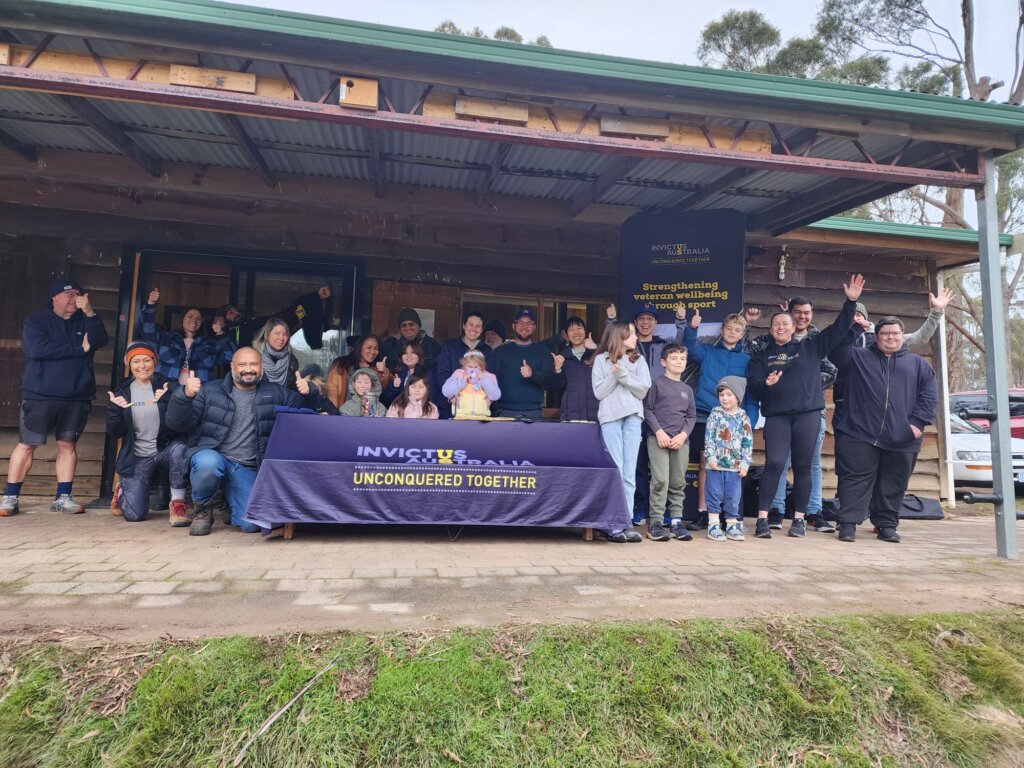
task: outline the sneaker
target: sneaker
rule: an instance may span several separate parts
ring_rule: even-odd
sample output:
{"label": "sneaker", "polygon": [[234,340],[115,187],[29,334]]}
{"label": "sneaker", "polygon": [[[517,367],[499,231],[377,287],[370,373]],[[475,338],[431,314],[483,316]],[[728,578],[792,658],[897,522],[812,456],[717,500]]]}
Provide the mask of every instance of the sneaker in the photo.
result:
{"label": "sneaker", "polygon": [[716,541],[726,541],[726,535],[722,530],[720,525],[714,524],[709,527],[706,534],[708,539]]}
{"label": "sneaker", "polygon": [[856,537],[856,525],[852,523],[842,523],[839,529],[839,533],[838,537],[839,541],[848,542],[854,542]]}
{"label": "sneaker", "polygon": [[782,530],[782,522],[785,516],[775,508],[770,508],[768,515],[768,525],[769,529]]}
{"label": "sneaker", "polygon": [[672,523],[670,527],[671,533],[674,539],[682,541],[691,541],[693,538],[692,534],[688,531],[684,523],[680,520]]}
{"label": "sneaker", "polygon": [[635,526],[643,525],[646,521],[647,517],[646,513],[636,512],[632,515],[631,523]]}
{"label": "sneaker", "polygon": [[642,542],[642,536],[638,532],[631,528],[624,531],[625,539],[626,543],[638,543]]}
{"label": "sneaker", "polygon": [[726,534],[726,538],[732,541],[744,541],[745,539],[743,529],[739,523],[735,523],[727,527]]}
{"label": "sneaker", "polygon": [[755,532],[755,538],[769,539],[772,538],[769,522],[767,518],[758,518],[756,523]]}
{"label": "sneaker", "polygon": [[653,541],[668,541],[670,537],[662,525],[662,524],[656,521],[651,521],[648,527],[647,537]]}
{"label": "sneaker", "polygon": [[19,497],[16,495],[4,495],[0,501],[0,517],[8,517],[17,515],[19,512]]}
{"label": "sneaker", "polygon": [[633,528],[617,531],[608,531],[598,530],[597,533],[607,540],[614,543],[637,543],[642,541],[642,537]]}
{"label": "sneaker", "polygon": [[809,515],[806,519],[806,524],[809,529],[824,533],[833,533],[837,529],[820,515]]}
{"label": "sneaker", "polygon": [[172,500],[170,504],[169,513],[169,524],[173,527],[185,527],[190,525],[193,516],[191,511],[184,500]]}
{"label": "sneaker", "polygon": [[792,522],[787,534],[790,537],[804,537],[806,533],[806,524],[804,519],[794,519]]}
{"label": "sneaker", "polygon": [[50,509],[54,512],[58,512],[66,514],[81,514],[85,512],[84,506],[77,501],[71,494],[60,494],[52,503]]}
{"label": "sneaker", "polygon": [[899,543],[901,539],[896,529],[891,527],[884,527],[879,530],[877,537],[879,540],[890,543]]}
{"label": "sneaker", "polygon": [[706,529],[709,523],[709,516],[707,510],[698,510],[698,515],[696,519],[687,523],[686,524],[686,529],[690,531],[698,531]]}

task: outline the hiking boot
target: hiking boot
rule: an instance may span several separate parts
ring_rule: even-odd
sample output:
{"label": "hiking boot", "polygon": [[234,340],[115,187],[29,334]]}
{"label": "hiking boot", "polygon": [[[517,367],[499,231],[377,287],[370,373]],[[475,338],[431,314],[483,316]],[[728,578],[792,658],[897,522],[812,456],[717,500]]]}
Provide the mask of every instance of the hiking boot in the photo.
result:
{"label": "hiking boot", "polygon": [[856,537],[856,525],[852,523],[841,523],[838,537],[839,541],[848,542],[854,542]]}
{"label": "hiking boot", "polygon": [[784,516],[780,511],[775,508],[770,508],[768,515],[768,526],[770,529],[781,530]]}
{"label": "hiking boot", "polygon": [[647,537],[653,541],[668,541],[670,537],[660,522],[654,521],[652,520],[648,526]]}
{"label": "hiking boot", "polygon": [[233,524],[231,510],[227,503],[222,490],[218,489],[208,503],[212,506],[212,513],[215,517],[219,511],[223,525],[230,526]]}
{"label": "hiking boot", "polygon": [[215,497],[205,502],[196,502],[194,507],[193,518],[189,526],[189,536],[200,536],[209,535],[211,531],[214,517],[214,509]]}
{"label": "hiking boot", "polygon": [[883,527],[878,532],[877,537],[879,540],[890,543],[899,543],[901,539],[896,529],[891,527]]}
{"label": "hiking boot", "polygon": [[671,523],[671,534],[674,539],[682,541],[691,541],[693,537],[681,520],[677,521]]}
{"label": "hiking boot", "polygon": [[8,517],[17,515],[19,512],[19,497],[16,495],[4,495],[0,501],[0,517]]}
{"label": "hiking boot", "polygon": [[687,523],[686,524],[686,529],[690,531],[698,531],[706,529],[709,524],[709,516],[707,510],[698,510],[698,515],[696,519]]}
{"label": "hiking boot", "polygon": [[832,533],[836,530],[834,526],[823,518],[821,515],[809,515],[806,519],[806,524],[809,529],[824,533]]}
{"label": "hiking boot", "polygon": [[735,523],[727,527],[726,534],[727,539],[731,541],[744,541],[745,539],[744,533],[739,523]]}
{"label": "hiking boot", "polygon": [[769,539],[773,537],[770,528],[770,524],[767,518],[758,518],[756,523],[755,532],[755,538]]}
{"label": "hiking boot", "polygon": [[709,527],[706,535],[708,539],[716,541],[726,541],[726,535],[722,530],[720,525],[714,524]]}
{"label": "hiking boot", "polygon": [[190,525],[193,516],[191,511],[184,500],[172,500],[170,504],[169,515],[169,524],[173,527],[185,527]]}
{"label": "hiking boot", "polygon": [[77,501],[71,494],[60,494],[52,503],[50,509],[54,512],[59,512],[65,514],[81,514],[85,512],[84,506]]}
{"label": "hiking boot", "polygon": [[806,524],[804,519],[794,519],[792,522],[787,534],[790,537],[796,537],[801,538],[806,535]]}

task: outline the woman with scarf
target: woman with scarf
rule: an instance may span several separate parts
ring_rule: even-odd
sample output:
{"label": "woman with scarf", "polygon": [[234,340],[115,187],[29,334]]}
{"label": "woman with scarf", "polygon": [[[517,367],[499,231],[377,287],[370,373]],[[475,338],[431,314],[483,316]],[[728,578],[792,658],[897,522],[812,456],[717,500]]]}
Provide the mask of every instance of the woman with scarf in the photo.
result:
{"label": "woman with scarf", "polygon": [[290,346],[290,329],[287,323],[279,318],[270,318],[254,338],[253,347],[260,355],[262,362],[264,379],[292,390],[296,390],[295,375],[299,368],[298,361]]}

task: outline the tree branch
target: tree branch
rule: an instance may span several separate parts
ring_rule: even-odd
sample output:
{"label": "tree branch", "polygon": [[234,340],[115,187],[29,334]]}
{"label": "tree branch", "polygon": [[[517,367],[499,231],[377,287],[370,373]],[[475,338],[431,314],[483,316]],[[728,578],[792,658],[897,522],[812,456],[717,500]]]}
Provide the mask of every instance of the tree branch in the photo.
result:
{"label": "tree branch", "polygon": [[964,53],[963,57],[965,77],[967,81],[968,91],[972,98],[977,98],[977,78],[973,46],[974,28],[974,13],[973,0],[961,0],[961,13],[964,32]]}
{"label": "tree branch", "polygon": [[1016,292],[1018,284],[1024,271],[1024,254],[1019,259],[1017,267],[1013,276],[1009,282],[1007,300],[1007,305],[1008,307]]}
{"label": "tree branch", "polygon": [[963,229],[970,230],[974,229],[968,221],[963,216],[963,214],[940,200],[933,198],[916,188],[911,188],[909,191],[912,196],[941,210],[951,218],[957,225]]}
{"label": "tree branch", "polygon": [[967,313],[979,327],[983,327],[982,319],[974,302],[974,298],[967,293],[962,284],[957,286],[958,291],[966,302]]}
{"label": "tree branch", "polygon": [[979,341],[971,334],[953,317],[947,314],[945,319],[964,336],[963,337],[967,340],[983,353],[985,352],[985,348],[982,342]]}

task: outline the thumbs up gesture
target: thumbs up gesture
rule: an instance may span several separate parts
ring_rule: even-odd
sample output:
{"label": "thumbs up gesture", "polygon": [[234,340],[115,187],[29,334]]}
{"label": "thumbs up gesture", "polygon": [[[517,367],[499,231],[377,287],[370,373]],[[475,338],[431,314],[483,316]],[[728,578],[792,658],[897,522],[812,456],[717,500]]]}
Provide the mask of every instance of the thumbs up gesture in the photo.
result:
{"label": "thumbs up gesture", "polygon": [[155,305],[159,302],[160,292],[158,288],[154,288],[150,291],[147,302],[150,305]]}
{"label": "thumbs up gesture", "polygon": [[525,379],[531,378],[533,373],[532,369],[524,358],[520,369],[521,376]]}
{"label": "thumbs up gesture", "polygon": [[686,312],[686,308],[684,303],[680,302],[676,305],[675,312],[675,316],[676,320],[681,321],[685,320]]}
{"label": "thumbs up gesture", "polygon": [[189,398],[193,398],[200,391],[202,384],[201,380],[196,375],[194,371],[190,370],[184,386],[185,395]]}
{"label": "thumbs up gesture", "polygon": [[690,323],[691,328],[696,330],[701,324],[702,320],[699,309],[695,309],[692,317]]}
{"label": "thumbs up gesture", "polygon": [[593,350],[597,348],[597,345],[594,341],[592,337],[592,333],[589,333],[584,341],[584,348],[588,350]]}
{"label": "thumbs up gesture", "polygon": [[565,360],[564,355],[556,354],[552,353],[552,357],[554,365],[554,369],[556,373],[561,373]]}
{"label": "thumbs up gesture", "polygon": [[86,316],[91,317],[95,314],[89,299],[89,295],[86,293],[75,297],[76,308],[82,311]]}
{"label": "thumbs up gesture", "polygon": [[310,392],[309,382],[308,379],[302,377],[300,373],[296,370],[295,374],[296,386],[298,393],[304,396],[308,396]]}

